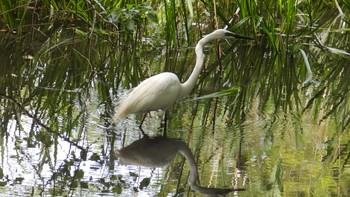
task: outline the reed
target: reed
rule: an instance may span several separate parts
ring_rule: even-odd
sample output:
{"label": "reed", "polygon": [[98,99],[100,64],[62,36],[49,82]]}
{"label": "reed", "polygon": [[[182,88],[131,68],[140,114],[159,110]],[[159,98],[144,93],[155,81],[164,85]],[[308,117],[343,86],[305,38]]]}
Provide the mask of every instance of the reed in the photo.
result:
{"label": "reed", "polygon": [[[3,0],[0,4],[0,89],[2,133],[6,134],[10,123],[15,120],[19,132],[26,130],[22,127],[19,115],[22,109],[26,109],[44,125],[48,126],[53,132],[47,133],[33,120],[28,136],[28,144],[40,143],[47,147],[58,144],[57,136],[65,136],[84,145],[88,121],[90,117],[89,110],[93,106],[101,112],[99,117],[109,132],[110,125],[108,118],[113,112],[113,106],[117,97],[121,96],[125,90],[135,86],[149,76],[165,71],[176,72],[181,79],[186,79],[191,71],[195,60],[193,49],[197,40],[217,27],[223,28],[227,25],[228,29],[255,38],[251,42],[233,41],[220,47],[209,46],[204,50],[207,55],[206,66],[191,97],[173,108],[174,115],[170,122],[170,128],[189,126],[185,135],[170,131],[169,135],[181,137],[190,141],[194,135],[201,140],[191,148],[198,150],[197,155],[204,154],[200,149],[211,131],[213,134],[218,124],[235,128],[233,132],[221,131],[227,136],[244,134],[240,128],[251,118],[252,110],[259,111],[255,115],[266,119],[266,138],[272,138],[277,134],[273,132],[273,125],[281,119],[289,121],[287,114],[292,114],[295,122],[311,121],[320,125],[332,121],[331,126],[335,131],[329,134],[329,146],[323,159],[332,162],[339,161],[344,170],[349,151],[344,148],[337,152],[341,137],[341,144],[348,148],[350,140],[347,134],[350,122],[349,97],[350,17],[350,4],[348,0],[321,1],[300,0],[260,0],[215,1],[203,0],[199,1],[181,0],[146,1],[80,0],[57,1],[53,0],[32,1],[18,0]],[[281,181],[280,169],[283,164],[276,156],[274,161],[276,171],[270,175]],[[225,138],[225,147],[234,147],[242,143]],[[296,128],[294,139],[295,144],[300,143],[301,128]],[[196,127],[213,129],[202,133],[191,129]],[[165,186],[166,193],[171,190]],[[13,103],[22,104],[22,108]],[[16,102],[7,99],[12,97]],[[342,162],[336,158],[343,158]]]}
{"label": "reed", "polygon": [[[248,44],[236,42],[235,46],[226,51],[224,57],[208,66],[210,71],[220,64],[222,71],[215,74],[203,74],[200,87],[207,87],[211,84],[218,86],[212,89],[226,92],[221,83],[211,82],[216,80],[225,81],[229,88],[240,87],[240,91],[232,98],[228,97],[229,102],[235,102],[228,110],[237,117],[242,117],[242,106],[247,106],[252,99],[258,96],[262,98],[262,109],[271,99],[278,110],[308,109],[314,104],[327,111],[323,119],[337,111],[333,104],[338,102],[339,93],[347,97],[348,72],[349,50],[349,4],[346,0],[329,2],[319,1],[273,1],[269,0],[257,1],[241,1],[233,2],[225,1],[217,2],[215,9],[212,1],[193,2],[189,1],[163,1],[148,3],[117,1],[104,1],[100,3],[93,1],[43,1],[39,3],[23,1],[12,2],[6,0],[0,6],[3,37],[1,41],[4,51],[10,47],[28,49],[18,56],[28,55],[34,56],[34,62],[26,63],[32,71],[38,62],[45,62],[45,67],[41,72],[36,71],[28,76],[40,75],[40,86],[70,91],[86,89],[90,87],[96,77],[99,78],[111,88],[121,85],[125,87],[134,86],[146,77],[162,70],[153,68],[155,64],[165,64],[161,61],[153,61],[149,66],[149,60],[162,53],[170,54],[173,49],[177,50],[183,46],[192,46],[199,37],[212,29],[216,25],[223,26],[228,25],[229,29],[254,37],[255,41]],[[314,78],[320,82],[308,99],[301,95],[306,93],[307,88],[317,84],[304,84],[308,87],[301,87],[301,83],[308,75],[307,70],[302,61],[306,58],[301,54],[299,49],[303,50],[310,63]],[[166,56],[165,68],[171,71],[183,70],[182,65],[172,66],[171,56]],[[218,25],[211,20],[214,16],[218,16]],[[346,105],[344,97],[337,106]],[[18,95],[20,93],[3,91],[8,94]],[[1,68],[6,69],[11,66],[5,63]],[[105,91],[100,92],[103,99],[107,95]],[[160,53],[151,53],[155,48]],[[51,87],[59,83],[62,87]],[[327,89],[326,95],[320,93]],[[60,72],[55,71],[58,65]],[[20,41],[21,45],[13,43]],[[104,72],[102,77],[98,72]],[[18,87],[10,90],[22,89]],[[162,48],[164,42],[166,47]],[[233,23],[228,23],[232,19]]]}

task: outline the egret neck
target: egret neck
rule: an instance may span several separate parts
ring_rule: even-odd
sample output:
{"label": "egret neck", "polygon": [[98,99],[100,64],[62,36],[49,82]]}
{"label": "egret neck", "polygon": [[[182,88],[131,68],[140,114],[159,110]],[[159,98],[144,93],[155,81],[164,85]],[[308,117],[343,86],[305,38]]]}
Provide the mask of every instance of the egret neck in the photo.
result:
{"label": "egret neck", "polygon": [[196,63],[192,73],[186,82],[182,84],[182,90],[180,93],[179,99],[180,98],[182,98],[190,94],[191,91],[194,87],[201,71],[204,64],[204,60],[205,56],[203,52],[203,47],[211,40],[206,38],[209,38],[206,36],[200,40],[196,46],[195,50],[196,56]]}

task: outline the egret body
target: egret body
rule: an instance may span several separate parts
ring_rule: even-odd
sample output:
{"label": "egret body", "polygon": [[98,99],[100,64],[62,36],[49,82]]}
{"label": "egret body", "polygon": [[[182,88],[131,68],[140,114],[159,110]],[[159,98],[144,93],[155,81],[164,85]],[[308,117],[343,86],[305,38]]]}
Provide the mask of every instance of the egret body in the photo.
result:
{"label": "egret body", "polygon": [[[116,112],[113,118],[115,122],[124,117],[130,114],[145,113],[160,109],[165,110],[171,107],[175,101],[189,95],[195,84],[202,69],[204,62],[204,58],[203,47],[209,42],[213,40],[230,38],[251,39],[251,38],[236,34],[224,29],[218,29],[202,38],[197,44],[195,49],[196,57],[196,64],[190,76],[186,82],[182,83],[174,73],[168,72],[161,73],[148,78],[142,82],[130,92],[128,96],[122,100],[116,108]],[[142,130],[142,121],[139,128]]]}

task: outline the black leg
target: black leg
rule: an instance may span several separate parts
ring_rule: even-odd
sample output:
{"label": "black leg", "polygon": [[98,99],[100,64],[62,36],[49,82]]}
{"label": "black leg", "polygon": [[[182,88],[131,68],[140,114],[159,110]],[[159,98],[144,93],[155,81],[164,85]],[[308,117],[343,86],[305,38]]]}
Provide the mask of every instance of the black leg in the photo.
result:
{"label": "black leg", "polygon": [[165,110],[164,117],[164,126],[163,137],[166,137],[167,136],[166,132],[167,130],[167,126],[168,112],[169,111]]}
{"label": "black leg", "polygon": [[139,126],[139,128],[141,131],[143,135],[143,136],[147,136],[147,133],[146,135],[142,128],[142,125],[147,115],[147,113],[145,113],[141,122]]}

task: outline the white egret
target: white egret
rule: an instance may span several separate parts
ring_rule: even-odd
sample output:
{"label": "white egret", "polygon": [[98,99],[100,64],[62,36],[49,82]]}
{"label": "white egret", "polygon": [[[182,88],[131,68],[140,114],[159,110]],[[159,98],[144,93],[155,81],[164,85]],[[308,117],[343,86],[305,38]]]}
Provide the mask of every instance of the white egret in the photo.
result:
{"label": "white egret", "polygon": [[[218,29],[199,40],[195,48],[196,58],[196,64],[190,76],[186,82],[181,83],[178,77],[174,73],[168,72],[161,73],[148,78],[142,82],[130,92],[128,96],[122,100],[116,108],[116,112],[113,118],[114,123],[115,122],[129,114],[146,113],[160,109],[166,110],[172,106],[175,101],[189,95],[194,86],[202,69],[204,62],[204,58],[203,47],[209,42],[213,40],[230,38],[249,39],[253,39],[248,37],[233,33],[224,29]],[[139,126],[143,134],[142,126],[145,116]]]}

